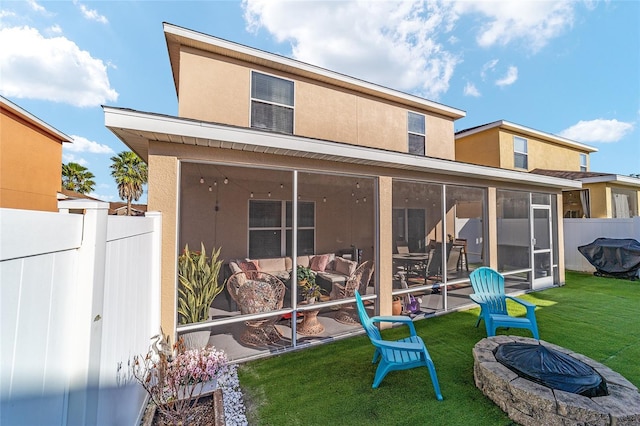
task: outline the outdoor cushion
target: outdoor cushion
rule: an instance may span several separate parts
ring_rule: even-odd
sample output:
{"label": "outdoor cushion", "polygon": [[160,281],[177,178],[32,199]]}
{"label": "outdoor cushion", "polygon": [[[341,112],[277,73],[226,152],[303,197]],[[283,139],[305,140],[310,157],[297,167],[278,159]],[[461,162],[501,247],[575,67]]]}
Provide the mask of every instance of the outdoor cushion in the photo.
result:
{"label": "outdoor cushion", "polygon": [[324,272],[327,265],[329,261],[329,256],[327,255],[317,255],[312,257],[310,265],[310,269],[317,272]]}
{"label": "outdoor cushion", "polygon": [[357,267],[357,263],[341,257],[335,257],[335,272],[340,273],[347,276],[351,276]]}
{"label": "outdoor cushion", "polygon": [[283,257],[281,258],[276,258],[260,259],[258,260],[260,269],[265,272],[282,271],[286,270],[285,258]]}

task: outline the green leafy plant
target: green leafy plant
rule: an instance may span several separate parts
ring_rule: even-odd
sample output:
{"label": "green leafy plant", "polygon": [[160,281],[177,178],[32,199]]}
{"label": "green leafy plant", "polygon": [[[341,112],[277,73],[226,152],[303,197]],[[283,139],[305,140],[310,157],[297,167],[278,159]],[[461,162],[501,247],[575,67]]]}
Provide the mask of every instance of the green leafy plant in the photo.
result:
{"label": "green leafy plant", "polygon": [[204,321],[209,319],[209,308],[214,299],[224,288],[225,283],[218,284],[219,274],[223,261],[219,260],[220,248],[214,250],[209,258],[206,253],[205,246],[201,242],[201,251],[190,251],[187,244],[178,261],[178,320],[179,324],[186,324]]}
{"label": "green leafy plant", "polygon": [[324,290],[316,283],[315,278],[315,274],[310,268],[299,265],[297,267],[297,283],[301,290],[301,295],[304,299],[308,301],[314,299],[319,299],[322,294]]}

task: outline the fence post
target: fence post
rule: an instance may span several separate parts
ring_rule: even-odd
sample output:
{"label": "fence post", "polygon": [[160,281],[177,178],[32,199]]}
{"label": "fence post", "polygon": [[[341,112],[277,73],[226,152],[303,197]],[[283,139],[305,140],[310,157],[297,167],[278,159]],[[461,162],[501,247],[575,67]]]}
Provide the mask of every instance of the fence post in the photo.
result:
{"label": "fence post", "polygon": [[153,288],[150,301],[149,302],[151,307],[150,311],[152,316],[151,323],[158,328],[150,331],[149,337],[158,332],[161,324],[161,282],[162,252],[161,248],[162,242],[162,212],[152,211],[146,212],[145,217],[153,218],[153,228],[152,261],[153,263],[151,280]]}
{"label": "fence post", "polygon": [[84,216],[81,246],[78,251],[76,270],[76,291],[73,303],[73,321],[69,330],[60,330],[65,333],[72,333],[74,344],[69,353],[69,367],[70,375],[67,425],[94,425],[97,421],[100,365],[105,274],[108,203],[80,200],[59,202],[60,208],[73,212],[82,211]]}

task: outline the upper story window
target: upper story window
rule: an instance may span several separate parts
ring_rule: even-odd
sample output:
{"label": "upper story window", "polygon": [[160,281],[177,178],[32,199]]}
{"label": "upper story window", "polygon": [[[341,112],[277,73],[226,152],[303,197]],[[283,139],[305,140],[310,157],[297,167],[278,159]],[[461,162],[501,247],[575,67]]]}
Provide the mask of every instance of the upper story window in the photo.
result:
{"label": "upper story window", "polygon": [[411,112],[408,112],[408,149],[409,153],[419,155],[425,155],[425,146],[426,134],[425,117],[424,115]]}
{"label": "upper story window", "polygon": [[528,153],[527,140],[521,137],[513,136],[514,148],[514,167],[522,169],[528,169]]}
{"label": "upper story window", "polygon": [[275,131],[284,133],[293,134],[294,107],[294,82],[292,81],[252,71],[251,92],[251,127],[254,128]]}
{"label": "upper story window", "polygon": [[582,172],[586,172],[587,170],[587,155],[583,153],[580,153],[580,171]]}

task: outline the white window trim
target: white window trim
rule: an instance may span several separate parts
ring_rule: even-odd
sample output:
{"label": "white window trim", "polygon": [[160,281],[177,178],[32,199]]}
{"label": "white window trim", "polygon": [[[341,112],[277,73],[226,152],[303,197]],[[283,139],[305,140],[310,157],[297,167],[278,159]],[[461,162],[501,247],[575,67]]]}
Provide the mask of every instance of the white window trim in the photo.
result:
{"label": "white window trim", "polygon": [[[528,140],[525,138],[518,136],[513,135],[513,141],[514,163],[514,168],[525,170],[528,170],[529,163],[528,162]],[[516,164],[515,158],[516,154],[519,154],[525,156],[527,160],[527,167],[525,168],[517,167]],[[519,151],[516,150],[516,139],[519,139],[525,142],[526,151],[525,152]]]}
{"label": "white window trim", "polygon": [[[250,72],[249,81],[249,96],[250,100],[249,105],[249,127],[253,129],[252,116],[252,109],[253,101],[259,102],[291,109],[293,111],[292,134],[295,134],[295,114],[296,94],[297,90],[296,85],[296,81],[291,79],[285,78],[281,76],[253,69],[249,70],[249,74]],[[253,77],[254,73],[260,74],[283,80],[293,82],[293,105],[288,105],[264,100],[262,99],[252,97],[252,87]]]}
{"label": "white window trim", "polygon": [[[248,199],[247,214],[247,224],[251,223],[251,210],[250,205],[252,201],[258,201],[281,202],[281,225],[278,227],[254,227],[248,226],[247,239],[247,253],[250,253],[250,235],[251,231],[263,231],[268,230],[279,231],[281,232],[280,251],[280,256],[286,256],[287,231],[292,231],[294,227],[286,225],[286,207],[288,202],[293,202],[290,200],[264,199]],[[315,254],[316,236],[316,228],[317,220],[316,201],[309,201],[301,200],[297,202],[313,203],[314,209],[314,222],[313,226],[298,226],[298,230],[312,230],[314,234],[314,245],[313,249]]]}
{"label": "white window trim", "polygon": [[[427,130],[426,119],[426,115],[421,113],[409,110],[407,113],[407,152],[412,154],[414,154],[410,152],[409,139],[409,135],[414,134],[412,135],[424,136],[424,154],[426,157],[427,151],[427,139],[426,134]],[[417,115],[422,116],[424,120],[424,129],[425,127],[424,133],[413,132],[409,128],[409,113]]]}
{"label": "white window trim", "polygon": [[583,153],[580,153],[579,156],[579,163],[580,170],[581,172],[585,172],[588,171],[587,158],[587,154]]}

